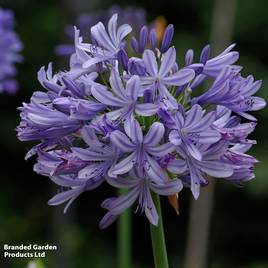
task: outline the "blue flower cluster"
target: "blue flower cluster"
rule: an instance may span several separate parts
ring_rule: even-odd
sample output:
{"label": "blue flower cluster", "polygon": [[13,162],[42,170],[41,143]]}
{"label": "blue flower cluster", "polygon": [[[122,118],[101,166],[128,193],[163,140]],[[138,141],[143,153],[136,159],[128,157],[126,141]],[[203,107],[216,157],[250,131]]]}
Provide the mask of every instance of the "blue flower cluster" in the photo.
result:
{"label": "blue flower cluster", "polygon": [[0,8],[0,93],[5,92],[11,93],[15,93],[18,87],[18,85],[14,77],[16,74],[16,70],[15,63],[21,61],[22,59],[21,55],[17,54],[22,50],[22,44],[18,36],[14,30],[15,21],[13,12],[10,10],[4,10]]}
{"label": "blue flower cluster", "polygon": [[242,68],[235,64],[239,56],[232,45],[215,57],[210,58],[210,46],[205,46],[198,60],[194,62],[194,51],[188,50],[185,56],[185,63],[179,66],[176,60],[176,50],[172,44],[174,29],[172,25],[168,26],[160,43],[157,39],[155,30],[142,27],[138,39],[132,37],[131,42],[125,42],[132,30],[129,24],[117,25],[118,15],[114,14],[109,21],[106,28],[101,21],[91,28],[91,43],[84,42],[79,30],[75,27],[75,51],[70,58],[70,69],[53,74],[51,63],[46,70],[43,66],[38,73],[39,82],[45,90],[34,92],[30,103],[25,103],[19,109],[21,113],[21,122],[17,129],[19,139],[23,141],[40,140],[27,154],[26,159],[37,153],[37,163],[34,168],[37,173],[47,176],[58,185],[61,191],[48,201],[50,205],[57,205],[67,202],[65,209],[83,192],[94,189],[104,182],[118,188],[128,188],[128,193],[107,199],[101,205],[107,212],[99,224],[101,228],[107,227],[127,208],[136,203],[152,224],[158,225],[158,215],[150,192],[166,196],[175,195],[185,187],[189,187],[195,199],[199,197],[200,187],[208,184],[208,178],[224,179],[239,184],[251,180],[254,176],[253,168],[257,160],[246,153],[256,141],[248,139],[248,135],[254,131],[257,121],[249,112],[264,109],[265,101],[259,97],[254,96],[261,86],[261,81],[254,81],[253,76],[243,77],[240,72]]}

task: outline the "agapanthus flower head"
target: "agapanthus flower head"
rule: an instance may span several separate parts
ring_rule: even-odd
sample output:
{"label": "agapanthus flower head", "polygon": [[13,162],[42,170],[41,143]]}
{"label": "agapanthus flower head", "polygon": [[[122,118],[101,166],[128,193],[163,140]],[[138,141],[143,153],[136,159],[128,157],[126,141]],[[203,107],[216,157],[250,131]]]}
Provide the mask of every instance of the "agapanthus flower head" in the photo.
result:
{"label": "agapanthus flower head", "polygon": [[22,57],[19,53],[22,49],[22,44],[17,34],[14,30],[15,20],[13,11],[9,10],[5,10],[0,8],[0,93],[2,92],[15,93],[18,88],[18,85],[14,77],[16,74],[16,70],[15,63],[22,61]]}
{"label": "agapanthus flower head", "polygon": [[[259,161],[245,152],[257,141],[247,138],[256,128],[256,120],[249,112],[263,108],[266,102],[259,97],[253,96],[261,86],[261,81],[254,81],[253,76],[243,77],[240,72],[241,67],[235,64],[239,56],[232,45],[214,58],[210,58],[210,45],[205,46],[197,62],[194,62],[194,50],[187,50],[185,58],[185,66],[176,63],[176,50],[172,43],[174,28],[170,24],[164,33],[162,42],[155,42],[156,34],[145,26],[141,28],[140,37],[129,43],[125,41],[131,37],[131,26],[127,24],[118,25],[118,15],[114,13],[106,25],[100,22],[91,27],[91,42],[86,42],[80,35],[79,29],[75,28],[75,51],[70,60],[70,69],[53,75],[51,63],[46,70],[43,66],[38,73],[38,79],[44,90],[35,92],[29,104],[24,103],[21,109],[21,122],[17,129],[19,139],[24,141],[31,140],[41,141],[25,157],[37,154],[37,163],[33,170],[48,177],[59,186],[59,192],[49,201],[49,205],[57,205],[67,202],[66,209],[81,193],[92,190],[106,182],[116,188],[125,188],[129,191],[124,195],[106,199],[101,206],[108,211],[100,223],[101,229],[109,226],[126,209],[135,204],[140,211],[145,213],[151,224],[158,225],[158,217],[151,193],[167,196],[174,196],[184,188],[190,188],[195,199],[199,197],[201,187],[206,186],[211,179],[224,179],[239,185],[254,178],[254,165]],[[211,85],[198,93],[198,86],[207,79],[212,80]],[[195,90],[195,98],[190,97]]]}

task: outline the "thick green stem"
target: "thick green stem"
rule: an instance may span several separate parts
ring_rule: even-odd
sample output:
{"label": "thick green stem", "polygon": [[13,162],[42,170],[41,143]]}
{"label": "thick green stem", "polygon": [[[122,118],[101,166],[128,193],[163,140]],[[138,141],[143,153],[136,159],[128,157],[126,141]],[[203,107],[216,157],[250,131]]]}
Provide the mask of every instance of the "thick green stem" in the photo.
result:
{"label": "thick green stem", "polygon": [[164,234],[162,216],[161,211],[161,207],[160,198],[158,194],[152,193],[152,197],[156,207],[159,216],[159,220],[158,225],[157,227],[151,224],[150,223],[150,228],[152,244],[153,254],[154,258],[155,268],[167,268],[169,267],[166,249],[165,239]]}
{"label": "thick green stem", "polygon": [[[119,218],[117,222],[117,260],[118,264],[117,267],[120,268],[131,268],[131,213],[130,209],[127,209]],[[128,191],[125,189],[119,189],[119,194],[124,194]]]}

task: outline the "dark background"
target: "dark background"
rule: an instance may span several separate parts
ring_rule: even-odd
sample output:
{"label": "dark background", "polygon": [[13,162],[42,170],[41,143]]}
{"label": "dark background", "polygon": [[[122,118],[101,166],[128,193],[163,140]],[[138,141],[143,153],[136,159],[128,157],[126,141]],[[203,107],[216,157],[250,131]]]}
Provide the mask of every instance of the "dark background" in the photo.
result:
{"label": "dark background", "polygon": [[[33,91],[41,88],[36,77],[37,72],[41,66],[53,61],[56,70],[66,65],[63,60],[55,56],[54,51],[55,46],[66,41],[64,35],[64,26],[68,23],[73,23],[80,11],[91,12],[101,8],[105,9],[116,3],[123,7],[129,5],[143,7],[146,11],[148,23],[161,14],[171,23],[175,25],[175,43],[178,53],[178,60],[182,60],[187,48],[193,48],[199,53],[204,45],[209,42],[214,0],[186,0],[144,1],[140,0],[116,1],[92,1],[14,0],[4,1],[0,0],[0,5],[5,8],[10,8],[15,11],[17,22],[16,29],[24,44],[23,55],[25,59],[23,63],[18,65],[18,80],[21,88],[15,96],[4,94],[0,95],[0,120],[1,176],[0,199],[0,242],[10,244],[56,244],[59,248],[57,252],[48,253],[48,257],[42,260],[38,267],[92,267],[96,268],[116,267],[116,224],[103,231],[98,229],[98,223],[104,213],[100,206],[101,201],[112,195],[112,188],[105,185],[94,191],[83,194],[70,209],[67,215],[63,215],[63,208],[49,207],[46,202],[56,191],[56,186],[52,184],[48,178],[37,175],[32,170],[34,159],[24,162],[24,156],[31,144],[18,141],[14,130],[20,119],[16,109],[23,101],[28,102]],[[261,161],[256,168],[256,177],[242,189],[223,181],[217,182],[209,246],[208,266],[214,268],[263,268],[268,267],[268,213],[268,159],[267,148],[268,110],[264,110],[255,114],[259,119],[258,127],[251,137],[259,141],[251,153]],[[263,86],[259,94],[267,100],[268,92],[268,0],[237,0],[234,25],[233,39],[240,53],[239,64],[244,66],[243,75],[252,73],[256,79],[263,79]],[[164,221],[171,267],[180,267],[183,258],[187,232],[190,194],[189,190],[185,190],[180,195],[181,216],[177,216],[164,198],[163,201]],[[145,217],[133,213],[133,267],[153,267],[149,227]],[[1,252],[0,267],[27,267],[28,259],[3,259]]]}

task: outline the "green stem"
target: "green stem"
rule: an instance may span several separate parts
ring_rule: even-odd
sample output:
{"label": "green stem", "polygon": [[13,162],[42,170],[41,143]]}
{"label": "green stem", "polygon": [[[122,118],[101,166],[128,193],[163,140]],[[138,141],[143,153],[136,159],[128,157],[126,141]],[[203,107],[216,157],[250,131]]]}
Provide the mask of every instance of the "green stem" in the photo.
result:
{"label": "green stem", "polygon": [[[120,268],[131,268],[131,213],[130,209],[127,209],[119,218],[117,222],[117,260],[118,264],[117,267]],[[119,189],[119,195],[127,193],[127,189]]]}
{"label": "green stem", "polygon": [[159,217],[159,219],[158,226],[153,226],[155,225],[150,224],[150,228],[152,244],[153,254],[154,258],[155,268],[167,268],[169,267],[166,249],[164,233],[163,226],[162,216],[161,211],[161,207],[160,198],[158,194],[152,193],[152,197],[156,207]]}

